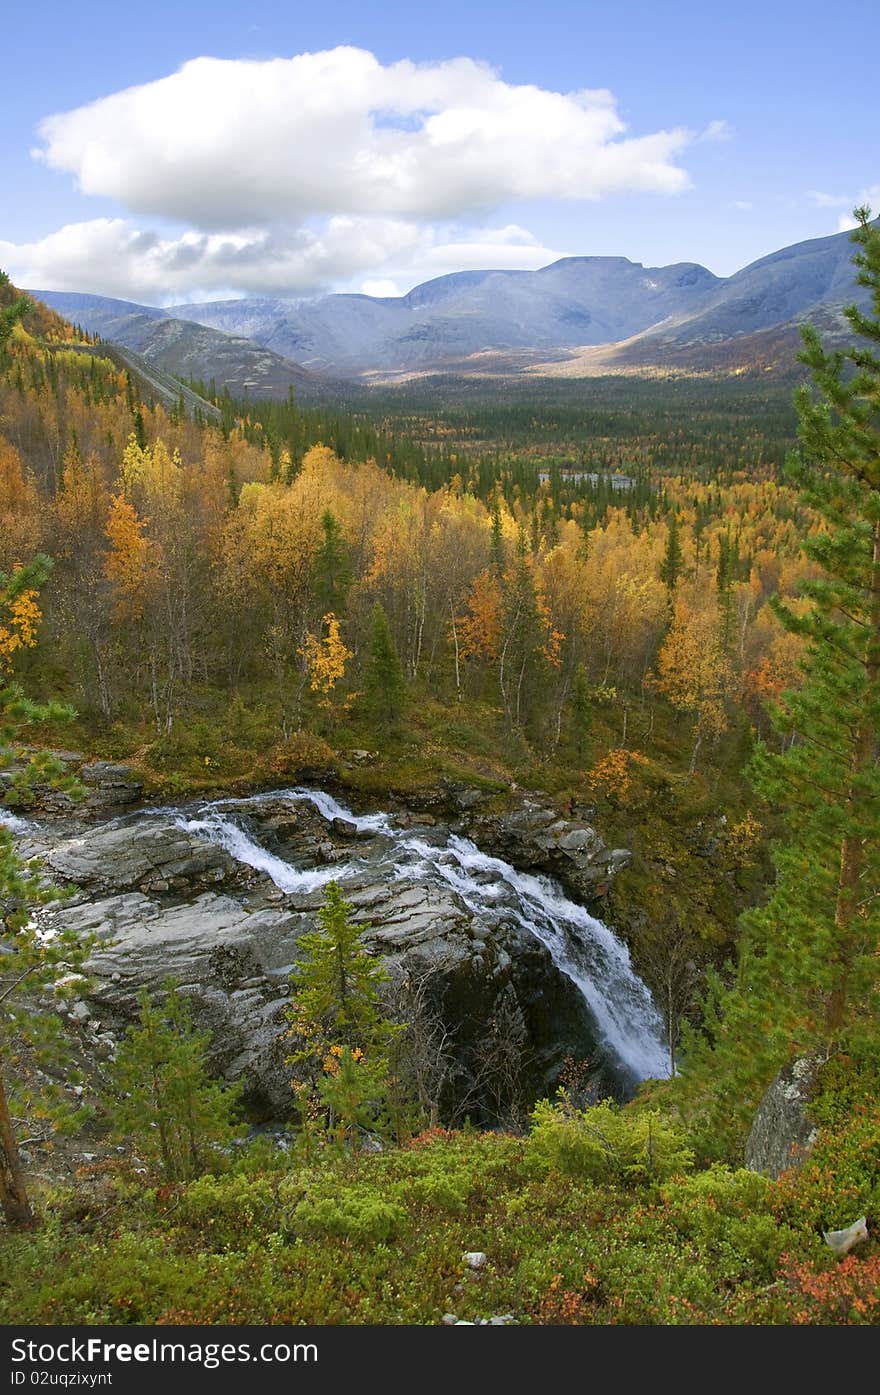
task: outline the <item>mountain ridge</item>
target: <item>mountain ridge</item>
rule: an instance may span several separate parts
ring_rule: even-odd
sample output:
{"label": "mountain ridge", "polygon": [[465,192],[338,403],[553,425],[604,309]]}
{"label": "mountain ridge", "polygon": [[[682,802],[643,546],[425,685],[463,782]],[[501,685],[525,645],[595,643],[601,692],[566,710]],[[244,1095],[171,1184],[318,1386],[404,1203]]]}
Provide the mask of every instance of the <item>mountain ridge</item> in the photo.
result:
{"label": "mountain ridge", "polygon": [[[837,325],[843,304],[860,298],[848,232],[806,240],[766,255],[724,279],[699,264],[685,261],[654,268],[624,257],[567,256],[534,271],[499,269],[453,272],[421,284],[400,297],[374,297],[361,293],[336,293],[304,300],[258,297],[174,305],[161,309],[82,293],[30,292],[95,332],[137,350],[171,372],[170,361],[202,364],[200,375],[263,395],[277,395],[288,383],[308,397],[329,380],[376,382],[412,373],[485,371],[486,356],[531,359],[530,372],[559,363],[661,368],[699,357],[700,346],[714,346],[709,358],[719,372],[748,366],[750,352],[763,361],[773,343],[780,365],[803,317],[818,313]],[[212,356],[247,360],[243,367],[204,372]],[[259,351],[272,357],[259,365]]]}

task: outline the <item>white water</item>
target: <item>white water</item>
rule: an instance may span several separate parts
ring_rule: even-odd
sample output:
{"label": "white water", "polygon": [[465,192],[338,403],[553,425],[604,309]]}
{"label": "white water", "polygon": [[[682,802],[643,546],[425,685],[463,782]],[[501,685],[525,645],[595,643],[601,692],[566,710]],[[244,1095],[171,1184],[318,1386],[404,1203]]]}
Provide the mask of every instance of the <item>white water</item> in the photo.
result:
{"label": "white water", "polygon": [[482,853],[472,842],[452,834],[442,852],[417,839],[408,839],[402,845],[419,859],[414,865],[401,868],[399,874],[412,878],[431,868],[456,890],[473,913],[494,912],[510,918],[545,944],[557,968],[575,984],[585,999],[600,1038],[622,1065],[639,1080],[668,1075],[668,1051],[664,1043],[662,1022],[645,984],[634,972],[627,948],[604,923],[567,898],[552,878],[519,872],[506,862]]}
{"label": "white water", "polygon": [[0,827],[4,827],[10,832],[15,835],[25,833],[31,830],[33,826],[28,821],[21,818],[7,809],[0,806]]}
{"label": "white water", "polygon": [[204,818],[188,819],[180,816],[176,821],[178,826],[224,848],[233,859],[264,873],[285,893],[310,892],[325,885],[332,880],[340,880],[351,874],[352,869],[341,864],[322,868],[300,870],[268,850],[254,840],[228,816],[209,809]]}
{"label": "white water", "polygon": [[345,863],[300,870],[259,844],[236,820],[235,810],[285,800],[311,803],[326,820],[340,818],[387,841],[388,871],[395,878],[425,882],[437,877],[453,889],[471,912],[515,924],[534,936],[547,948],[557,968],[577,986],[585,1001],[599,1038],[627,1076],[634,1080],[668,1076],[668,1054],[660,1018],[645,983],[634,973],[627,948],[606,925],[567,897],[553,879],[520,872],[501,859],[488,856],[467,839],[448,834],[444,844],[434,844],[395,828],[386,814],[356,815],[325,792],[298,787],[243,799],[224,799],[205,806],[197,818],[178,817],[179,826],[223,847],[236,860],[265,873],[286,894],[309,893],[333,880],[341,882],[365,870],[367,863],[355,856]]}

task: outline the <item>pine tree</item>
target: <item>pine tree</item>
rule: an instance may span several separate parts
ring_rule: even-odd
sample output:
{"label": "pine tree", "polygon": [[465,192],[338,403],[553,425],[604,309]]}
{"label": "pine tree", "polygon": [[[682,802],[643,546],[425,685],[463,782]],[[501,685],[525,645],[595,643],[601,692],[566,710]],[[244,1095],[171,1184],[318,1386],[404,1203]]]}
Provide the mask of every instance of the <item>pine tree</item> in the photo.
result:
{"label": "pine tree", "polygon": [[401,715],[405,693],[405,679],[402,665],[397,651],[384,608],[378,602],[373,609],[368,658],[364,678],[365,697],[370,712],[378,721],[388,724],[395,724]]}
{"label": "pine tree", "polygon": [[584,758],[592,722],[592,704],[589,680],[584,663],[579,663],[575,672],[570,700],[571,710],[571,724],[576,753],[580,762]]}
{"label": "pine tree", "polygon": [[294,1088],[306,1121],[319,1109],[328,1109],[327,1125],[331,1130],[340,1122],[344,1133],[378,1117],[387,1087],[388,1052],[400,1029],[386,1015],[380,994],[390,977],[382,964],[363,947],[362,934],[371,927],[357,925],[352,919],[352,906],[345,900],[337,882],[328,883],[324,903],[318,913],[320,929],[304,934],[299,941],[300,960],[291,977],[292,1001],[287,1013],[290,1038],[296,1045],[287,1060],[296,1070]]}
{"label": "pine tree", "polygon": [[[55,991],[59,996],[73,991],[90,944],[65,932],[45,940],[31,920],[33,908],[58,898],[35,864],[22,862],[11,831],[4,823],[0,803],[0,1208],[8,1225],[31,1229],[35,1221],[16,1140],[12,1114],[39,1114],[57,1123],[66,1109],[62,1093],[44,1089],[36,1096],[26,1082],[22,1065],[26,1056],[36,1068],[56,1067],[66,1059],[65,1041],[58,1012],[39,1008],[40,996]],[[52,566],[50,559],[40,555],[27,565],[0,576],[0,767],[9,770],[6,803],[25,807],[32,799],[35,786],[46,785],[75,797],[80,793],[79,785],[50,753],[37,751],[22,762],[19,746],[47,723],[67,720],[74,714],[60,703],[34,704],[11,678],[15,654],[34,645],[40,616],[37,598]]]}
{"label": "pine tree", "polygon": [[681,574],[683,563],[683,555],[680,542],[678,516],[676,512],[671,512],[669,522],[666,547],[659,571],[659,575],[668,592],[670,607],[674,604],[675,591]]}
{"label": "pine tree", "polygon": [[736,979],[730,986],[714,978],[701,1039],[690,1040],[684,1089],[711,1120],[716,1137],[735,1141],[774,1071],[793,1055],[811,1048],[829,1049],[875,1032],[880,989],[880,485],[880,323],[880,231],[865,209],[857,210],[858,280],[871,291],[871,315],[850,306],[845,313],[859,342],[841,351],[825,351],[814,328],[805,327],[803,359],[814,380],[796,391],[800,448],[788,461],[787,473],[824,526],[807,538],[803,548],[822,570],[802,588],[812,605],[805,615],[776,600],[773,607],[785,627],[808,641],[801,687],[786,694],[774,713],[774,725],[789,737],[782,754],[758,744],[749,772],[758,791],[784,814],[787,833],[774,852],[777,878],[767,903],[743,917]]}
{"label": "pine tree", "polygon": [[236,1133],[234,1117],[241,1089],[211,1080],[206,1059],[211,1033],[194,1029],[188,1003],[170,979],[164,986],[164,1001],[158,1006],[144,989],[140,995],[138,1024],[130,1028],[111,1065],[108,1107],[116,1137],[134,1139],[139,1152],[160,1168],[166,1182],[188,1181],[215,1167],[222,1158],[219,1149],[230,1144]]}

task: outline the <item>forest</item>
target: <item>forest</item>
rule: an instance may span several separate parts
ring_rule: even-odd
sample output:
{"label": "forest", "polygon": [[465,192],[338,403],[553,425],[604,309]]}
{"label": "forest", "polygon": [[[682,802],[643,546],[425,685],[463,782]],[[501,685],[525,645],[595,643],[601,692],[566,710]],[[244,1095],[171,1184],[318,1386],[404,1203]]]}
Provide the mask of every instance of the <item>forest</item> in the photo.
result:
{"label": "forest", "polygon": [[[221,411],[220,423],[154,403],[135,380],[51,312],[0,285],[0,727],[9,810],[25,817],[46,784],[77,798],[58,750],[129,764],[156,801],[259,790],[317,777],[345,787],[352,803],[411,798],[445,783],[481,789],[500,811],[525,789],[593,822],[605,841],[633,851],[603,904],[660,1008],[675,1071],[623,1102],[590,1098],[574,1061],[552,1097],[525,1100],[526,1126],[488,1130],[442,1118],[400,1053],[413,1024],[389,1009],[384,972],[364,950],[333,882],[293,977],[288,1030],[295,1114],[284,1151],[248,1129],[233,1087],[209,1078],[203,1037],[171,983],[162,1003],[146,999],[98,1086],[87,1070],[73,1116],[40,1083],[33,1061],[63,1059],[63,1030],[44,1001],[52,983],[85,965],[90,945],[39,941],[28,911],[55,893],[0,826],[0,902],[7,903],[0,977],[3,1066],[0,1316],[36,1322],[435,1322],[500,1314],[525,1323],[861,1323],[880,1315],[877,1017],[880,862],[880,233],[864,216],[855,235],[857,266],[874,296],[874,316],[849,311],[857,348],[830,355],[808,329],[797,390],[759,377],[431,382],[359,395],[336,410],[231,398],[211,384],[187,384]],[[751,1121],[778,1070],[805,1058],[820,1064],[811,1111],[817,1139],[801,1164],[772,1179],[743,1167]],[[75,1134],[91,1108],[90,1127],[131,1147],[63,1177],[44,1160],[26,1184],[14,1141],[57,1113],[59,1137]],[[866,1217],[868,1241],[850,1254],[822,1237]],[[151,1094],[139,1088],[147,1067],[165,1083]],[[355,1145],[364,1135],[383,1139],[375,1156]]]}

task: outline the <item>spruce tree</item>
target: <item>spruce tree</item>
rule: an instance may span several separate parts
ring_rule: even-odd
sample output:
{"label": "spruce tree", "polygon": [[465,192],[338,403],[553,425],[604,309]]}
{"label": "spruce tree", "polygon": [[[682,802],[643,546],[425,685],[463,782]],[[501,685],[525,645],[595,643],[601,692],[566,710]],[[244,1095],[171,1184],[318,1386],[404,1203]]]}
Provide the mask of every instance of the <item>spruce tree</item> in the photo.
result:
{"label": "spruce tree", "polygon": [[321,518],[322,538],[315,560],[314,579],[315,600],[321,613],[332,612],[337,615],[344,613],[352,576],[349,549],[341,526],[331,510],[327,508]]}
{"label": "spruce tree", "polygon": [[395,724],[402,713],[405,690],[404,674],[384,608],[378,602],[373,609],[367,665],[364,677],[365,695],[369,710],[380,723]]}
{"label": "spruce tree", "polygon": [[786,628],[808,640],[804,687],[789,696],[777,716],[777,725],[796,736],[795,743],[784,756],[761,749],[752,769],[759,791],[786,807],[799,857],[809,847],[822,856],[823,868],[817,872],[812,939],[820,1001],[816,1006],[832,1038],[866,1005],[866,994],[876,990],[878,935],[880,928],[880,505],[880,319],[880,230],[866,208],[856,210],[857,281],[871,292],[871,314],[851,305],[844,311],[858,342],[843,351],[826,352],[813,327],[805,327],[802,360],[810,369],[815,387],[803,386],[796,394],[801,449],[789,462],[788,473],[805,503],[822,517],[824,528],[804,541],[804,552],[823,569],[821,576],[803,587],[813,606],[802,616],[777,600],[774,609]]}
{"label": "spruce tree", "polygon": [[584,663],[579,663],[574,674],[570,703],[571,709],[571,725],[576,754],[579,761],[583,760],[585,755],[592,723],[592,701],[590,683]]}
{"label": "spruce tree", "polygon": [[684,1088],[712,1116],[717,1137],[734,1141],[776,1068],[805,1048],[831,1049],[875,1031],[880,984],[880,505],[880,231],[859,208],[856,228],[858,282],[870,290],[870,313],[851,305],[845,313],[857,342],[841,351],[825,351],[814,328],[805,327],[802,360],[810,368],[813,380],[796,391],[800,448],[788,461],[786,472],[823,526],[809,535],[803,548],[821,571],[802,588],[810,604],[805,614],[776,600],[773,607],[785,627],[807,640],[801,687],[786,694],[774,714],[774,726],[789,737],[781,754],[759,743],[749,769],[755,788],[785,816],[786,834],[775,850],[776,879],[767,903],[743,917],[736,980],[730,987],[715,978],[702,1039],[691,1042]]}
{"label": "spruce tree", "polygon": [[6,273],[0,270],[0,355],[2,355],[15,327],[32,307],[32,302],[25,296],[16,294]]}
{"label": "spruce tree", "polygon": [[666,588],[669,596],[670,608],[674,603],[675,591],[682,571],[683,559],[679,533],[678,516],[674,511],[670,514],[666,547],[659,571],[660,579]]}
{"label": "spruce tree", "polygon": [[[58,1123],[71,1110],[62,1089],[45,1084],[35,1089],[48,1070],[56,1074],[69,1056],[58,1010],[40,1006],[46,994],[53,992],[59,1002],[84,981],[79,973],[90,945],[65,931],[47,940],[32,920],[33,909],[59,897],[41,874],[38,865],[20,858],[12,830],[5,824],[0,801],[0,1209],[8,1225],[29,1229],[36,1223],[16,1139],[15,1118],[24,1116]],[[34,646],[40,616],[37,599],[51,569],[51,559],[40,555],[30,563],[0,577],[0,769],[7,772],[5,804],[26,808],[40,784],[77,798],[81,791],[77,781],[68,775],[62,763],[47,752],[22,749],[45,724],[68,720],[74,714],[59,703],[37,704],[29,700],[12,676],[13,659],[21,650]]]}
{"label": "spruce tree", "polygon": [[352,906],[345,900],[337,882],[327,884],[324,903],[318,913],[320,929],[302,935],[299,941],[300,961],[291,976],[292,1001],[287,1013],[289,1037],[295,1045],[287,1060],[296,1072],[294,1087],[305,1122],[324,1111],[330,1130],[340,1121],[344,1134],[379,1117],[387,1089],[388,1055],[393,1040],[401,1029],[385,1013],[380,991],[390,978],[384,967],[363,945],[362,934],[371,927],[357,925],[352,918]]}
{"label": "spruce tree", "polygon": [[194,1028],[188,1003],[171,979],[164,986],[164,1001],[158,1006],[144,989],[139,996],[139,1018],[119,1047],[110,1071],[110,1088],[107,1103],[116,1137],[133,1139],[139,1151],[160,1169],[165,1182],[188,1181],[217,1166],[223,1157],[219,1150],[231,1142],[236,1132],[234,1117],[241,1089],[211,1080],[206,1059],[211,1033]]}

